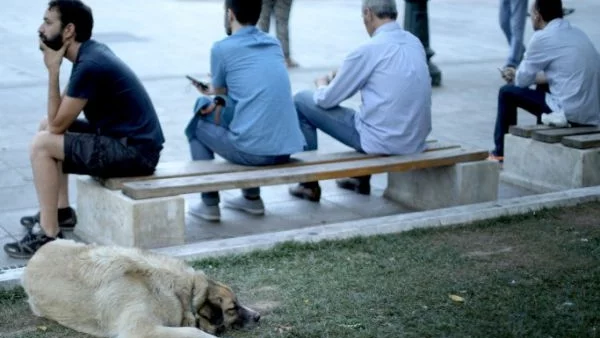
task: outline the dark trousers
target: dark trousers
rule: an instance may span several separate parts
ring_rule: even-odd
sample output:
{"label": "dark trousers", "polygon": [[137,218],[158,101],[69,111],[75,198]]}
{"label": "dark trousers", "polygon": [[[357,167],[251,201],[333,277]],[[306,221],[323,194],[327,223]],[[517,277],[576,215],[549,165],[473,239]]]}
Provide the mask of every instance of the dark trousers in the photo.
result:
{"label": "dark trousers", "polygon": [[537,123],[541,124],[541,114],[551,112],[545,101],[545,97],[548,86],[539,86],[535,89],[523,88],[508,84],[500,88],[498,98],[498,108],[495,126],[494,135],[495,148],[493,152],[498,156],[503,156],[504,146],[504,135],[508,132],[510,125],[517,125],[517,108],[521,108],[526,110],[537,117]]}

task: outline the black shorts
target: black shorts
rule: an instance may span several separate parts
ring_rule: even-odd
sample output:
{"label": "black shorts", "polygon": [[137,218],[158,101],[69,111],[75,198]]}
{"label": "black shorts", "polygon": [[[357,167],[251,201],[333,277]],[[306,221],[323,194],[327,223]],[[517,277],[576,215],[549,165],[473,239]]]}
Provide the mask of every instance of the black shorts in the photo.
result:
{"label": "black shorts", "polygon": [[64,152],[65,156],[62,167],[64,173],[88,175],[102,178],[151,175],[154,171],[159,157],[160,150],[149,149],[140,145],[132,145],[128,143],[126,138],[118,139],[106,136],[98,135],[85,120],[76,119],[64,135]]}

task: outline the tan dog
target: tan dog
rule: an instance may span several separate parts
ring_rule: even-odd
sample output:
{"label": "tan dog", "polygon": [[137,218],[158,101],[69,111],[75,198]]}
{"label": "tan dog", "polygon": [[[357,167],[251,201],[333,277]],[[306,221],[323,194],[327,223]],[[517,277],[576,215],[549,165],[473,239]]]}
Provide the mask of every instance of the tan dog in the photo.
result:
{"label": "tan dog", "polygon": [[250,322],[256,322],[261,318],[258,313],[240,305],[231,289],[223,284],[210,280],[201,271],[196,271],[181,260],[136,249],[81,244],[70,240],[56,240],[43,246],[29,261],[23,275],[23,285],[28,295],[30,307],[36,315],[46,317],[74,330],[102,337],[135,338],[209,338],[227,328],[241,327]]}

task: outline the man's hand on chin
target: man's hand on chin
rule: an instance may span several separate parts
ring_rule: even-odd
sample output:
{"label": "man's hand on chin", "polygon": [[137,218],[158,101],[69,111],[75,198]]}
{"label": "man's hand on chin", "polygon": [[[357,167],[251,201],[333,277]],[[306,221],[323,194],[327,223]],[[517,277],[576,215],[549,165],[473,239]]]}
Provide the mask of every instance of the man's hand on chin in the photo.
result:
{"label": "man's hand on chin", "polygon": [[43,53],[44,57],[44,62],[49,72],[53,71],[58,72],[64,56],[69,45],[69,42],[65,42],[61,48],[56,51],[47,46],[40,38],[40,48]]}

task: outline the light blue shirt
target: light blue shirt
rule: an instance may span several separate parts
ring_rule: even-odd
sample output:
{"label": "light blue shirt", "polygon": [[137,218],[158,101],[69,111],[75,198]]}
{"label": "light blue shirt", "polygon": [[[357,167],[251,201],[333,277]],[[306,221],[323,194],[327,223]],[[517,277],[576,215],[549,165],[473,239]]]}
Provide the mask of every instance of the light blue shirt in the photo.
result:
{"label": "light blue shirt", "polygon": [[431,81],[424,48],[421,42],[412,34],[403,30],[395,21],[380,26],[369,41],[359,47],[348,55],[331,83],[316,90],[314,96],[315,103],[325,109],[337,106],[360,90],[362,106],[355,116],[355,125],[360,137],[362,149],[367,153],[380,154],[408,154],[422,152],[426,147],[426,139],[431,130]]}
{"label": "light blue shirt", "polygon": [[534,32],[523,60],[519,66],[515,78],[515,85],[522,87],[527,87],[535,83],[536,74],[543,71],[549,83],[550,91],[546,96],[546,104],[555,112],[562,111],[569,121],[577,123],[599,125],[600,121],[600,55],[586,34],[563,19],[555,19],[550,22],[541,30]]}
{"label": "light blue shirt", "polygon": [[301,131],[291,92],[291,86],[281,47],[278,40],[264,33],[252,25],[240,29],[230,36],[214,44],[211,51],[211,63],[212,83],[215,88],[226,88],[228,96],[235,106],[233,116],[229,126],[232,141],[238,150],[255,155],[271,156],[292,154],[303,150],[306,141]]}

